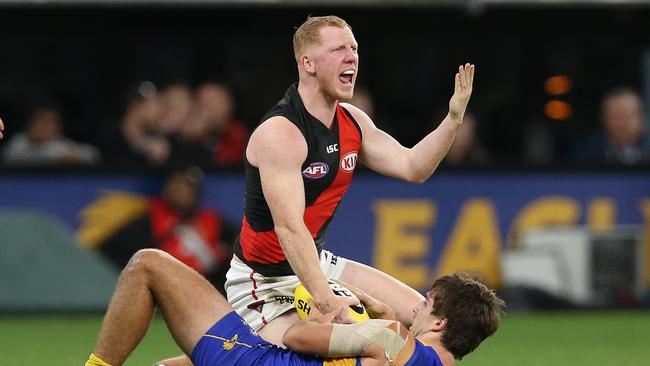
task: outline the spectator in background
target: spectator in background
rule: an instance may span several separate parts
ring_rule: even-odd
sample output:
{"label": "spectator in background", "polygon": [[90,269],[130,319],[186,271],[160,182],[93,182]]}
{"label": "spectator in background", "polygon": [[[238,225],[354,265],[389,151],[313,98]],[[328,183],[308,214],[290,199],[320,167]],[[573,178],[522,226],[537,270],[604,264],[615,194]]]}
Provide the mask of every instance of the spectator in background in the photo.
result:
{"label": "spectator in background", "polygon": [[650,162],[650,148],[647,143],[645,133],[644,107],[641,98],[631,87],[621,87],[612,90],[606,94],[601,103],[601,118],[603,134],[594,138],[586,145],[580,144],[576,146],[577,150],[573,153],[577,160],[589,162],[603,162],[630,165]]}
{"label": "spectator in background", "polygon": [[168,86],[160,92],[154,92],[149,95],[136,96],[130,104],[122,123],[123,133],[131,149],[144,158],[146,162],[155,165],[161,165],[174,163],[187,164],[192,161],[197,149],[186,143],[179,132],[188,122],[192,108],[193,102],[191,89],[185,84],[177,83]]}
{"label": "spectator in background", "polygon": [[186,84],[171,84],[162,91],[161,105],[162,103],[162,114],[157,129],[159,133],[173,139],[188,121],[193,105],[193,99],[192,90]]}
{"label": "spectator in background", "polygon": [[137,156],[141,157],[146,161],[153,164],[163,164],[168,158],[171,151],[168,141],[161,136],[158,130],[158,125],[163,115],[163,108],[162,97],[156,90],[152,83],[150,90],[146,91],[139,89],[130,93],[127,99],[127,105],[125,114],[121,122],[121,128],[122,136],[132,152]]}
{"label": "spectator in background", "polygon": [[105,255],[120,269],[126,265],[130,257],[137,251],[144,248],[158,248],[167,252],[205,276],[223,294],[226,273],[231,256],[231,248],[238,230],[223,219],[217,211],[199,207],[202,185],[203,174],[199,168],[192,167],[175,170],[167,176],[160,195],[149,198],[134,194],[113,192],[106,194],[82,212],[82,225],[78,235],[79,241],[88,247],[98,249]]}
{"label": "spectator in background", "polygon": [[99,150],[93,146],[76,142],[63,135],[63,126],[61,113],[58,108],[50,105],[43,105],[34,109],[27,120],[24,132],[19,132],[10,139],[3,153],[3,161],[9,165],[47,165],[66,164],[70,165],[79,164],[94,164],[99,162],[101,158]]}
{"label": "spectator in background", "polygon": [[453,142],[444,160],[445,164],[452,166],[460,166],[464,165],[473,166],[484,165],[490,162],[490,158],[489,153],[482,147],[477,136],[476,125],[477,124],[476,117],[470,112],[466,112],[463,124],[461,124],[457,131]]}
{"label": "spectator in background", "polygon": [[209,151],[212,165],[225,166],[241,165],[244,151],[249,134],[248,129],[244,123],[234,118],[234,101],[230,92],[225,85],[217,83],[204,83],[198,87],[195,93],[194,109],[192,117],[182,130],[182,134],[185,140],[199,144]]}

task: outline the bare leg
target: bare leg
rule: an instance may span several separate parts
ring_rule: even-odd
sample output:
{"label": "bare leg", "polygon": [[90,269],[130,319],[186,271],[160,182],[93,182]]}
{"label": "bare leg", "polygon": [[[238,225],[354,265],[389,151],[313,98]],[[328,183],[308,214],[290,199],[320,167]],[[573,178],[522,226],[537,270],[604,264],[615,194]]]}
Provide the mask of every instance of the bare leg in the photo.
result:
{"label": "bare leg", "polygon": [[[424,300],[423,295],[391,276],[373,268],[354,261],[348,260],[340,280],[348,282],[388,305],[395,311],[399,321],[409,327],[412,320],[412,312],[414,305]],[[290,311],[278,317],[259,330],[258,334],[267,341],[282,346],[281,339],[288,328],[299,319],[295,311]],[[161,361],[165,366],[192,366],[190,359],[185,356]]]}
{"label": "bare leg", "polygon": [[233,309],[211,284],[197,273],[165,252],[153,249],[145,249],[137,252],[122,273],[105,317],[94,352],[98,357],[115,366],[121,365],[145,335],[150,323],[155,305],[159,307],[175,341],[186,354],[190,354],[198,341],[212,325]]}
{"label": "bare leg", "polygon": [[340,279],[349,283],[361,289],[370,295],[390,306],[396,313],[398,320],[406,326],[411,326],[414,305],[424,300],[423,295],[391,276],[378,270],[363,264],[348,259]]}
{"label": "bare leg", "polygon": [[292,309],[274,319],[267,324],[258,331],[258,335],[268,341],[279,346],[283,346],[282,339],[286,331],[289,327],[295,323],[300,319],[296,310]]}
{"label": "bare leg", "polygon": [[183,356],[179,356],[172,358],[163,360],[156,363],[155,365],[174,366],[193,366],[193,364],[189,357],[186,355],[181,355]]}
{"label": "bare leg", "polygon": [[[282,338],[287,329],[293,324],[299,320],[298,313],[294,310],[292,310],[274,319],[258,331],[258,335],[269,342],[278,345],[283,346],[282,342]],[[184,355],[157,362],[165,366],[191,366],[193,365],[189,357]]]}

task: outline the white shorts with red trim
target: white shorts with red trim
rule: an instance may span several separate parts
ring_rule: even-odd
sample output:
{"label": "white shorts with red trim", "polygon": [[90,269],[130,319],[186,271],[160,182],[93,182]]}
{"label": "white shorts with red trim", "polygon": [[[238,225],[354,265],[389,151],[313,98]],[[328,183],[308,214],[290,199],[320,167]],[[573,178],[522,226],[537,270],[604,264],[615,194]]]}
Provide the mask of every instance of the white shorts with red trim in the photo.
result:
{"label": "white shorts with red trim", "polygon": [[[225,287],[229,303],[233,306],[237,313],[256,331],[260,329],[266,324],[287,311],[293,309],[294,291],[300,282],[297,276],[293,275],[288,276],[266,277],[254,271],[237,257],[233,256],[230,269],[227,273]],[[322,250],[320,256],[320,265],[323,272],[328,279],[339,279],[348,260],[334,255],[330,252]]]}

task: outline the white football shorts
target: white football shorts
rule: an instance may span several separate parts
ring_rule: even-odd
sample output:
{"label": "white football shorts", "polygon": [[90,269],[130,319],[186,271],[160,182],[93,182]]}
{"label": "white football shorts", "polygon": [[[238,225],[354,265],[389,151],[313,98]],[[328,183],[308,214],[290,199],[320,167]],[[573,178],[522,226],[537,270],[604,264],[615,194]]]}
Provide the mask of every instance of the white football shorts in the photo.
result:
{"label": "white football shorts", "polygon": [[[297,276],[293,275],[272,277],[266,277],[254,271],[236,256],[232,257],[230,269],[227,273],[225,286],[228,300],[238,314],[256,331],[260,329],[266,324],[287,311],[293,309],[294,291],[300,282]],[[348,260],[335,255],[328,251],[322,250],[320,256],[320,267],[327,278],[336,280],[340,278]]]}

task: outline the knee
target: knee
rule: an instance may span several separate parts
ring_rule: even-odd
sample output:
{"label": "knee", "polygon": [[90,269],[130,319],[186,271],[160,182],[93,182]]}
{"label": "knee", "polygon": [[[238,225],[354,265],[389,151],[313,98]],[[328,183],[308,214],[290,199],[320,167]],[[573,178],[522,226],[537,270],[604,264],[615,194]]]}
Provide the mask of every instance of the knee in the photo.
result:
{"label": "knee", "polygon": [[164,261],[169,254],[159,249],[140,249],[132,256],[124,270],[127,273],[144,275],[150,273],[157,268],[161,268]]}

